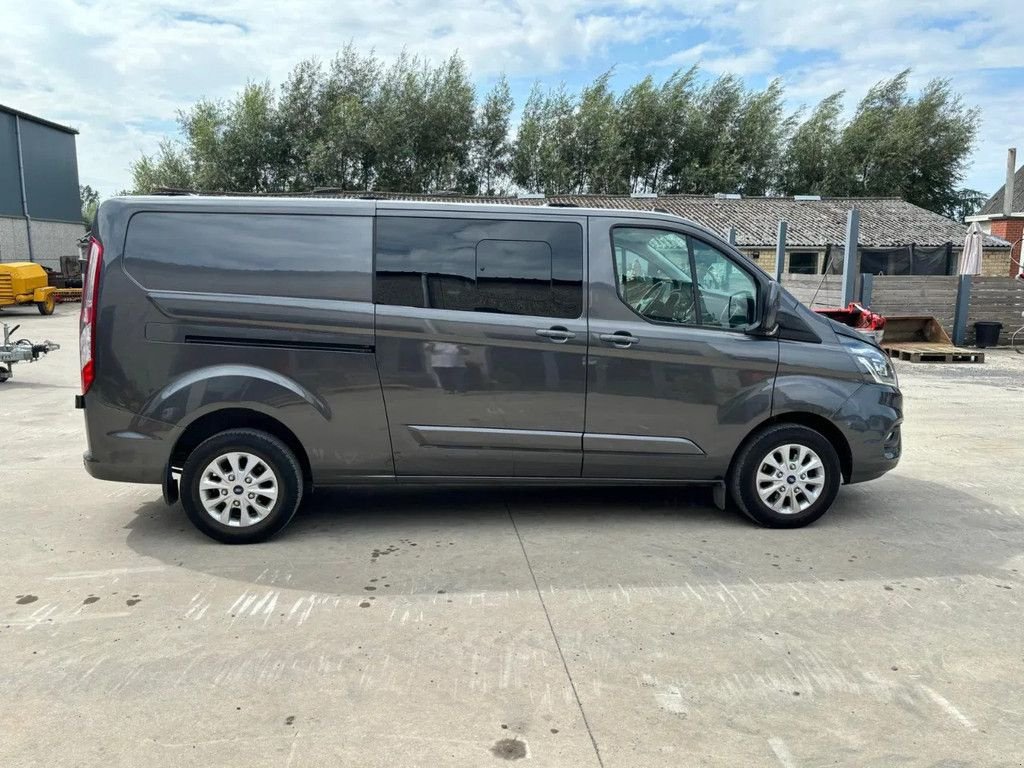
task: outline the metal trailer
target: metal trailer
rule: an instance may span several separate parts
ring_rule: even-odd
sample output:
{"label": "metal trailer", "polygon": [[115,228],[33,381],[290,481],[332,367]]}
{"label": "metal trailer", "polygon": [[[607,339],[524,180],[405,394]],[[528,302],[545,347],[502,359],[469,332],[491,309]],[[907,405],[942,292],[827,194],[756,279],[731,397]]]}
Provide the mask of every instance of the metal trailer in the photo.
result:
{"label": "metal trailer", "polygon": [[40,344],[34,344],[26,339],[12,341],[11,336],[19,329],[20,325],[12,327],[3,322],[3,342],[0,346],[0,384],[13,376],[13,364],[19,362],[34,362],[42,355],[61,348],[59,344],[47,340]]}

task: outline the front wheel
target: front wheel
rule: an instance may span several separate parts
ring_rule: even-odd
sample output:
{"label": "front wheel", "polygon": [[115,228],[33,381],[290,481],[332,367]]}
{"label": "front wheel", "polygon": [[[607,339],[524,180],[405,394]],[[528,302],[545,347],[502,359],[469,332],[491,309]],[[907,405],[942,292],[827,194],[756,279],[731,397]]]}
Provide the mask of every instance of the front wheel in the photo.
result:
{"label": "front wheel", "polygon": [[737,506],[750,518],[764,526],[776,528],[796,528],[810,524],[819,518],[829,509],[837,495],[842,478],[839,457],[831,442],[817,431],[800,425],[777,425],[766,429],[746,444],[736,458],[730,479],[730,492]]}
{"label": "front wheel", "polygon": [[55,308],[56,300],[54,294],[50,293],[43,301],[35,303],[40,314],[45,316],[53,314]]}
{"label": "front wheel", "polygon": [[202,443],[190,454],[183,467],[180,482],[182,504],[191,522],[201,531],[217,541],[232,544],[256,543],[271,538],[289,523],[300,505],[303,491],[303,474],[295,455],[281,440],[265,432],[245,429],[233,429],[214,435]]}

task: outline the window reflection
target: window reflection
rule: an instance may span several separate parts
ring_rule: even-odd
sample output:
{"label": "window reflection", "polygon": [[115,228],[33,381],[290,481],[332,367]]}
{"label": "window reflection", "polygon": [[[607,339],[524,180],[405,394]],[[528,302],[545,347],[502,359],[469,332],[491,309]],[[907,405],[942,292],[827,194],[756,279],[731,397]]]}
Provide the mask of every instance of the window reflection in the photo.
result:
{"label": "window reflection", "polygon": [[582,313],[583,248],[581,227],[576,223],[499,221],[470,219],[389,217],[378,219],[375,296],[376,303],[402,306],[566,318],[579,317]]}
{"label": "window reflection", "polygon": [[746,328],[756,320],[756,283],[751,275],[718,249],[704,241],[674,232],[652,228],[618,227],[612,230],[618,290],[621,299],[639,315],[656,322],[729,328]]}

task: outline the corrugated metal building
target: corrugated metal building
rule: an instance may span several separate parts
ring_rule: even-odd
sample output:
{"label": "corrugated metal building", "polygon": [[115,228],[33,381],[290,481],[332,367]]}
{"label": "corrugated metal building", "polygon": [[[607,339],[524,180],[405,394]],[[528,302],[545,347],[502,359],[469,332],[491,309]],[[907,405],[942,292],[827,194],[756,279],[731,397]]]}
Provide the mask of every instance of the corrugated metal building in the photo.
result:
{"label": "corrugated metal building", "polygon": [[33,261],[59,271],[61,256],[77,256],[77,239],[83,235],[75,138],[78,131],[0,104],[0,261]]}

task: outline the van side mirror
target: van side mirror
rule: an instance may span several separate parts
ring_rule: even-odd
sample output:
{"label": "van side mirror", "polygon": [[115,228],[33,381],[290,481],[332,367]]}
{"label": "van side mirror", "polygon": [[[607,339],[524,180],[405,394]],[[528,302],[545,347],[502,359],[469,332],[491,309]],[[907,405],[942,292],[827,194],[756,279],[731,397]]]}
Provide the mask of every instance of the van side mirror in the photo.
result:
{"label": "van side mirror", "polygon": [[778,326],[777,319],[781,301],[781,288],[777,282],[770,282],[767,287],[759,321],[755,327],[750,330],[753,335],[772,336],[777,332]]}

